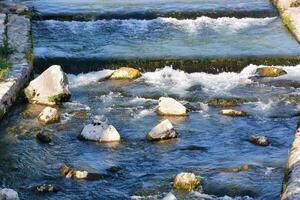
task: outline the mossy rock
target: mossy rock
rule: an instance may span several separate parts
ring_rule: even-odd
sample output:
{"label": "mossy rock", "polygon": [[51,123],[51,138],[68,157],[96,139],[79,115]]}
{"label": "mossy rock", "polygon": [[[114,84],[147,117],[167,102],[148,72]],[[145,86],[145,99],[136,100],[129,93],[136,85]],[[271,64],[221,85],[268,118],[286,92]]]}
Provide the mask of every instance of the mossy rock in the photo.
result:
{"label": "mossy rock", "polygon": [[280,68],[274,67],[261,67],[263,68],[258,68],[256,72],[260,77],[276,77],[281,76],[287,74],[287,72]]}
{"label": "mossy rock", "polygon": [[186,192],[190,192],[195,188],[199,186],[201,179],[200,177],[196,177],[193,173],[181,173],[177,175],[176,176],[173,185],[173,186],[176,190]]}
{"label": "mossy rock", "polygon": [[230,107],[240,105],[248,102],[248,100],[240,98],[214,98],[209,100],[207,101],[209,102],[207,102],[209,106],[222,107]]}
{"label": "mossy rock", "polygon": [[67,102],[71,97],[71,95],[69,94],[58,94],[60,95],[56,95],[48,97],[48,99],[50,102],[54,102],[56,104],[61,104],[63,102]]}
{"label": "mossy rock", "polygon": [[141,76],[141,75],[140,71],[134,68],[126,67],[122,67],[114,71],[110,78],[110,79],[117,80],[126,79],[130,80],[135,79]]}
{"label": "mossy rock", "polygon": [[248,171],[254,168],[254,165],[250,165],[247,164],[243,165],[240,167],[234,168],[230,168],[224,169],[224,172],[239,172]]}

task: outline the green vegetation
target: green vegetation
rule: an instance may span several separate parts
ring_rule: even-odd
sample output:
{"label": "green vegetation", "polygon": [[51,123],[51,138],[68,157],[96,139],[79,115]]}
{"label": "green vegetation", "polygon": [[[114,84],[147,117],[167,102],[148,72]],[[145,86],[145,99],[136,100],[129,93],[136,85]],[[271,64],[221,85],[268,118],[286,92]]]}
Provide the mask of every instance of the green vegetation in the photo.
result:
{"label": "green vegetation", "polygon": [[34,15],[34,9],[29,9],[24,11],[19,15],[22,15],[31,20],[33,19]]}
{"label": "green vegetation", "polygon": [[288,167],[285,167],[284,172],[284,174],[282,182],[281,194],[285,191],[287,186],[289,175],[289,171]]}
{"label": "green vegetation", "polygon": [[8,71],[10,67],[8,62],[7,61],[7,60],[9,56],[9,55],[13,53],[13,49],[8,46],[8,41],[5,39],[3,42],[3,46],[0,46],[0,80],[4,78]]}
{"label": "green vegetation", "polygon": [[6,60],[0,57],[0,82],[3,78],[4,80],[4,78],[7,73],[9,69],[9,65]]}
{"label": "green vegetation", "polygon": [[59,95],[55,95],[48,98],[49,101],[51,102],[55,102],[55,104],[60,104],[61,102],[65,102],[69,100],[71,96],[67,94],[61,94]]}
{"label": "green vegetation", "polygon": [[249,102],[247,101],[249,100],[238,98],[215,98],[208,100],[207,104],[211,106],[222,107],[230,107],[235,106]]}

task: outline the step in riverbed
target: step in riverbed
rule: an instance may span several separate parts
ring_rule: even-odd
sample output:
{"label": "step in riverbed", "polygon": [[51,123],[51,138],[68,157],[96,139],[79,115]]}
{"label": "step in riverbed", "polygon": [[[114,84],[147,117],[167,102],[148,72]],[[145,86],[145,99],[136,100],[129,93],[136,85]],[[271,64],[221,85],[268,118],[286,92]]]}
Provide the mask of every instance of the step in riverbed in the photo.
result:
{"label": "step in riverbed", "polygon": [[276,11],[273,7],[270,1],[266,0],[196,0],[183,1],[181,0],[121,0],[88,0],[84,1],[76,0],[57,0],[55,1],[43,0],[25,1],[27,5],[32,6],[36,12],[36,19],[49,19],[72,20],[111,19],[128,19],[132,18],[137,19],[153,19],[159,17],[173,17],[182,19],[189,18],[193,18],[201,16],[220,17],[228,16],[241,18],[244,17],[270,17],[276,15]]}
{"label": "step in riverbed", "polygon": [[36,66],[40,72],[52,64],[61,64],[66,72],[75,73],[129,65],[142,68],[147,71],[163,67],[167,65],[183,69],[190,72],[195,71],[217,72],[222,71],[239,71],[249,63],[262,64],[296,64],[300,62],[300,46],[284,27],[278,17],[258,18],[244,18],[240,19],[224,17],[220,18],[199,17],[195,19],[180,20],[173,18],[159,18],[151,20],[100,20],[88,22],[47,20],[33,22],[34,49]]}

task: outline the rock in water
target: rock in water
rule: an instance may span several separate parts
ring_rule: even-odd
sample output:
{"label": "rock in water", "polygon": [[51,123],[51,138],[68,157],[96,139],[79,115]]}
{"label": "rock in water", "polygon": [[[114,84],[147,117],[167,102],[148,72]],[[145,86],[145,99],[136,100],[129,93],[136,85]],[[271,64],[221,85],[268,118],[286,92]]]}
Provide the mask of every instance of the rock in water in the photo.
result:
{"label": "rock in water", "polygon": [[287,74],[287,72],[280,68],[274,67],[261,67],[263,68],[258,68],[256,72],[260,77],[276,77],[281,76]]}
{"label": "rock in water", "polygon": [[106,143],[104,142],[116,142],[120,141],[120,136],[117,130],[111,125],[106,124],[105,122],[100,122],[102,123],[97,123],[86,125],[83,129],[80,135],[81,138],[88,140],[100,142]]}
{"label": "rock in water", "polygon": [[122,79],[128,79],[130,80],[135,79],[141,76],[141,74],[139,70],[132,68],[126,67],[122,67],[114,71],[110,78],[111,79],[117,80]]}
{"label": "rock in water", "polygon": [[59,121],[60,117],[60,116],[57,109],[49,107],[47,107],[39,114],[38,119],[40,121],[47,124],[52,123],[58,121]]}
{"label": "rock in water", "polygon": [[0,200],[19,200],[19,197],[17,192],[11,189],[5,188],[3,189],[1,189],[0,192]]}
{"label": "rock in water", "polygon": [[244,164],[246,165],[242,165],[241,167],[234,168],[230,168],[224,169],[224,172],[237,172],[248,171],[254,168],[254,166],[252,165]]}
{"label": "rock in water", "polygon": [[39,104],[52,105],[58,104],[62,102],[67,101],[70,97],[70,93],[68,85],[68,80],[66,76],[61,67],[57,65],[53,65],[46,70],[39,76],[37,78],[30,82],[29,86],[25,89],[25,94],[30,103],[35,103]]}
{"label": "rock in water", "polygon": [[185,106],[184,106],[179,102],[172,98],[166,97],[162,97],[160,98],[159,99],[159,104],[156,110],[159,115],[165,115],[182,116],[186,116],[187,114],[187,110]]}
{"label": "rock in water", "polygon": [[90,173],[86,171],[81,171],[69,168],[68,166],[64,165],[59,170],[59,171],[61,175],[67,177],[65,178],[79,179],[94,180],[98,180],[103,178],[104,177],[100,174],[96,173]]}
{"label": "rock in water", "polygon": [[174,138],[176,138],[176,133],[171,122],[167,119],[165,120],[153,128],[147,135],[147,139],[151,141],[164,140]]}
{"label": "rock in water", "polygon": [[249,137],[249,141],[254,144],[260,146],[268,146],[270,143],[267,138],[268,137],[262,136],[254,135]]}
{"label": "rock in water", "polygon": [[44,193],[48,193],[57,192],[61,189],[58,186],[50,184],[41,184],[43,185],[39,185],[35,187],[34,186],[34,190],[35,192]]}
{"label": "rock in water", "polygon": [[219,113],[219,114],[228,116],[235,117],[247,116],[248,114],[246,112],[237,110],[229,109],[222,109]]}
{"label": "rock in water", "polygon": [[210,106],[221,107],[230,107],[240,105],[244,103],[247,103],[248,101],[249,100],[238,98],[215,98],[208,100],[207,104]]}
{"label": "rock in water", "polygon": [[200,182],[195,175],[196,174],[190,173],[181,173],[177,175],[176,176],[173,185],[174,188],[178,190],[190,192],[191,191],[198,186]]}
{"label": "rock in water", "polygon": [[177,200],[176,196],[170,192],[171,193],[169,193],[161,200]]}
{"label": "rock in water", "polygon": [[37,139],[42,143],[47,144],[51,142],[52,141],[49,135],[45,133],[41,132],[39,132],[36,136]]}

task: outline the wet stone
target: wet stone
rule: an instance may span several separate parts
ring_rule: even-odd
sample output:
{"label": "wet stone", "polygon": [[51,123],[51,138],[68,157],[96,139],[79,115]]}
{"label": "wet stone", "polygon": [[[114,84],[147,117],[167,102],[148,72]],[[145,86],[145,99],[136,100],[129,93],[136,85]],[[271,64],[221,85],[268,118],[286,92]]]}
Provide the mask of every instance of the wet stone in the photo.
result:
{"label": "wet stone", "polygon": [[42,193],[51,193],[55,192],[53,193],[60,191],[61,189],[61,188],[55,185],[51,184],[45,184],[47,183],[40,185],[34,187],[33,189],[35,192]]}
{"label": "wet stone", "polygon": [[111,173],[118,173],[121,169],[122,168],[117,166],[113,166],[107,169],[107,171]]}
{"label": "wet stone", "polygon": [[242,165],[241,167],[234,168],[230,168],[224,169],[224,172],[241,172],[248,171],[254,168],[254,166],[252,165],[244,164],[246,165]]}
{"label": "wet stone", "polygon": [[209,106],[222,107],[230,107],[240,105],[248,102],[248,100],[240,98],[214,98],[209,100],[207,101],[209,102],[207,102]]}
{"label": "wet stone", "polygon": [[252,143],[259,146],[268,146],[270,143],[267,137],[258,135],[252,135],[254,136],[250,136],[248,140]]}
{"label": "wet stone", "polygon": [[52,141],[50,137],[47,133],[41,132],[39,132],[36,136],[36,137],[41,143],[48,144]]}

